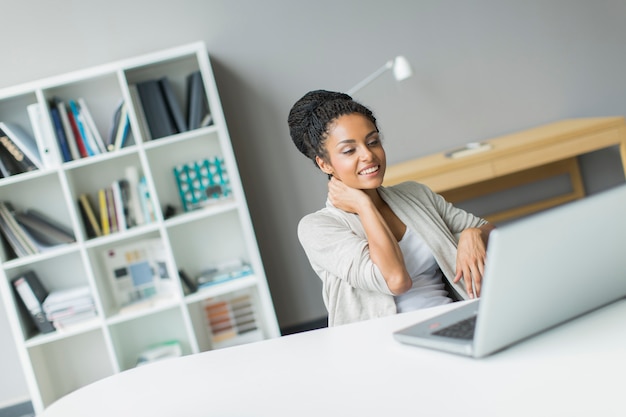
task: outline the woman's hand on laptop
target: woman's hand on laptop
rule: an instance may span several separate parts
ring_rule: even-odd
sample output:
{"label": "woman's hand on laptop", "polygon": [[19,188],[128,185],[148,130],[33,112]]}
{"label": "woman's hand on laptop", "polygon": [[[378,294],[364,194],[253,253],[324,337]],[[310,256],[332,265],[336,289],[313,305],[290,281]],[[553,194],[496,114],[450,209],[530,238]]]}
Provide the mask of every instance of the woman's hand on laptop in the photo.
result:
{"label": "woman's hand on laptop", "polygon": [[486,259],[486,250],[489,234],[494,227],[488,223],[478,228],[469,228],[463,231],[460,236],[457,249],[456,270],[456,275],[453,281],[457,283],[463,278],[466,290],[470,298],[474,298],[480,296],[481,287]]}

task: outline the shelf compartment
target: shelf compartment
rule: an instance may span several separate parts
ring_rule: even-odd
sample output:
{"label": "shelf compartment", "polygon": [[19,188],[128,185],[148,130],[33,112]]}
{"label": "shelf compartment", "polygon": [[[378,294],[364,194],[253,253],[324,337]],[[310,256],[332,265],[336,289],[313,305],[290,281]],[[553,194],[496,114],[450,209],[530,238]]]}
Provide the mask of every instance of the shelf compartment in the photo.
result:
{"label": "shelf compartment", "polygon": [[[41,210],[46,216],[51,218],[69,229],[73,229],[72,223],[66,202],[65,195],[58,175],[54,173],[46,174],[42,172],[42,175],[35,176],[30,178],[26,181],[11,181],[12,178],[0,180],[0,200],[10,202],[15,210],[19,210],[35,208]],[[2,255],[2,261],[10,260],[6,251]],[[20,174],[14,177],[25,175],[29,174]],[[29,192],[23,192],[27,188]],[[45,206],[45,210],[40,208]]]}
{"label": "shelf compartment", "polygon": [[[188,163],[208,159],[212,161],[216,158],[224,159],[219,141],[214,131],[209,130],[210,134],[203,134],[190,137],[184,140],[174,140],[164,139],[166,145],[146,149],[146,156],[152,173],[158,199],[161,207],[172,206],[177,214],[183,213],[181,197],[174,173],[174,167]],[[229,176],[229,168],[224,166],[226,176]]]}
{"label": "shelf compartment", "polygon": [[[48,292],[81,286],[90,285],[87,275],[85,266],[79,252],[75,251],[51,258],[36,260],[26,265],[19,266],[6,271],[8,282],[11,287],[11,280],[23,274],[28,270],[33,270]],[[34,345],[45,343],[60,338],[64,338],[73,331],[56,331],[43,335],[39,333],[27,311],[20,308],[18,316],[22,335],[27,344]],[[11,291],[15,306],[21,305],[14,291]],[[92,288],[91,293],[95,303],[98,307],[97,296]],[[97,326],[96,321],[83,327],[87,329]]]}
{"label": "shelf compartment", "polygon": [[[121,85],[117,73],[109,73],[47,88],[43,90],[43,94],[47,102],[47,108],[50,109],[50,102],[55,98],[61,99],[68,107],[70,99],[76,101],[80,98],[84,99],[90,114],[91,114],[99,134],[104,141],[109,137],[113,124],[114,113],[121,102],[123,97]],[[132,129],[126,143],[130,144],[135,142],[132,136]]]}
{"label": "shelf compartment", "polygon": [[183,355],[192,353],[190,342],[180,307],[173,307],[152,314],[139,317],[135,319],[110,325],[111,336],[121,371],[135,367],[140,354],[151,346],[177,339],[182,348]]}
{"label": "shelf compartment", "polygon": [[[66,170],[69,186],[77,213],[81,213],[82,208],[79,200],[82,195],[86,195],[91,207],[97,224],[104,236],[132,231],[136,226],[132,226],[115,231],[111,226],[108,234],[104,234],[102,223],[100,195],[100,190],[110,189],[113,183],[122,180],[128,180],[129,189],[134,189],[137,207],[129,203],[129,209],[134,213],[138,213],[143,217],[144,208],[141,199],[149,205],[152,216],[144,224],[156,223],[160,215],[160,211],[150,190],[147,179],[145,183],[147,198],[139,187],[144,172],[139,155],[135,152],[128,152],[114,159],[102,159],[94,163]],[[95,237],[89,231],[88,226],[89,222],[81,217],[80,222],[82,235],[87,239]],[[133,171],[132,177],[128,171],[129,169]],[[117,211],[113,209],[113,214]]]}
{"label": "shelf compartment", "polygon": [[[93,270],[96,283],[107,321],[120,322],[167,308],[180,301],[181,291],[175,268],[169,255],[169,250],[158,232],[139,235],[124,239],[120,239],[89,248],[88,253]],[[156,284],[157,294],[148,297],[126,305],[120,300],[113,283],[113,276],[123,279],[130,285],[133,275],[130,266],[133,262],[137,266],[138,270],[147,271],[149,267],[150,273],[163,277]],[[164,249],[155,249],[144,242],[155,241],[160,241]],[[111,258],[105,258],[106,253],[119,251],[116,262]],[[133,259],[123,257],[132,255]]]}
{"label": "shelf compartment", "polygon": [[[176,264],[179,269],[183,269],[190,277],[194,277],[202,271],[213,265],[236,259],[250,262],[246,244],[238,211],[227,211],[208,217],[200,217],[196,221],[183,223],[168,227],[167,232],[169,236]],[[200,229],[203,233],[197,233]]]}
{"label": "shelf compartment", "polygon": [[188,304],[189,313],[200,351],[207,351],[261,340],[267,336],[261,324],[261,311],[256,287],[251,286],[237,289],[231,292],[201,299]]}
{"label": "shelf compartment", "polygon": [[27,131],[30,135],[34,137],[32,126],[28,114],[27,107],[32,104],[37,103],[36,91],[32,91],[8,97],[0,97],[0,121],[14,123],[19,125]]}
{"label": "shelf compartment", "polygon": [[[133,93],[138,84],[144,83],[150,81],[158,81],[165,77],[169,82],[174,98],[178,103],[181,112],[185,120],[186,128],[188,120],[188,94],[189,96],[188,77],[194,72],[199,71],[200,67],[197,54],[194,52],[177,55],[163,61],[140,64],[126,69],[125,74],[131,93],[134,111],[136,115],[145,114],[139,95]],[[162,139],[162,136],[155,137],[146,124],[144,125],[141,115],[138,119],[142,132],[142,137],[146,138],[143,142],[148,143],[152,140]],[[174,131],[179,131],[176,126]],[[176,134],[184,134],[184,131]]]}
{"label": "shelf compartment", "polygon": [[94,330],[29,348],[28,352],[39,388],[44,408],[65,395],[81,387],[111,375],[115,373],[113,364],[107,359],[109,357],[103,335],[102,330]]}

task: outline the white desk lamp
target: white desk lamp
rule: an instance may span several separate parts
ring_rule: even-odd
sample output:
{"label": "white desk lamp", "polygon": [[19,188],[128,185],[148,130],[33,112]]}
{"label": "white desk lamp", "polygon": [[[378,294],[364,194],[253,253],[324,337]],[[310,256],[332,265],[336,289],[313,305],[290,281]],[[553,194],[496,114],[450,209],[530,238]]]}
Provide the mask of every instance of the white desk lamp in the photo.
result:
{"label": "white desk lamp", "polygon": [[362,81],[347,91],[347,95],[352,95],[388,70],[392,68],[395,80],[397,81],[401,81],[412,76],[412,69],[407,59],[403,56],[398,56],[393,59],[386,62],[383,66],[367,77]]}

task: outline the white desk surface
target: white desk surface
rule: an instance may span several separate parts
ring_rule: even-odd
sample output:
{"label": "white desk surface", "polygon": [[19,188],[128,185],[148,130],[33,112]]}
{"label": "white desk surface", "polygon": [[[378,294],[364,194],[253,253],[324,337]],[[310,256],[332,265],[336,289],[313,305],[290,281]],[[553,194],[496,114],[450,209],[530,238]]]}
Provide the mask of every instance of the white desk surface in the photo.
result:
{"label": "white desk surface", "polygon": [[168,360],[117,374],[71,393],[47,408],[43,417],[104,416],[256,416],[525,416],[626,416],[624,403],[626,367],[626,298],[484,359],[478,360],[400,344],[392,338],[392,332],[440,311],[441,307],[348,325],[296,334],[261,342]]}

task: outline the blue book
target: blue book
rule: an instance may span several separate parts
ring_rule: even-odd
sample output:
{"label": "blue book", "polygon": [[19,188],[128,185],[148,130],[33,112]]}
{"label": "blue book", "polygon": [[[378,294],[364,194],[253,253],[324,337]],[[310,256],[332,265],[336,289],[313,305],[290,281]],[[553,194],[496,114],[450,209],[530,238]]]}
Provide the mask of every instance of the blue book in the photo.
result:
{"label": "blue book", "polygon": [[71,161],[72,157],[69,148],[62,123],[59,112],[54,103],[51,107],[50,111],[60,149],[62,154],[63,160],[65,162]]}

